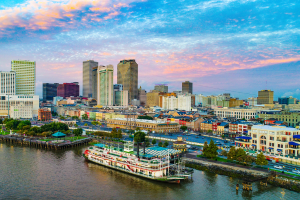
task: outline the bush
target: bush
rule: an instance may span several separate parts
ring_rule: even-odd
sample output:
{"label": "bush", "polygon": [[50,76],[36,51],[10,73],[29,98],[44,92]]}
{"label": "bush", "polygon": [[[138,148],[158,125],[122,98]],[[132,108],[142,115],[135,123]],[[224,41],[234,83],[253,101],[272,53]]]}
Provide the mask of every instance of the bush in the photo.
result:
{"label": "bush", "polygon": [[223,150],[221,153],[222,156],[227,156],[228,152],[227,154],[227,151]]}

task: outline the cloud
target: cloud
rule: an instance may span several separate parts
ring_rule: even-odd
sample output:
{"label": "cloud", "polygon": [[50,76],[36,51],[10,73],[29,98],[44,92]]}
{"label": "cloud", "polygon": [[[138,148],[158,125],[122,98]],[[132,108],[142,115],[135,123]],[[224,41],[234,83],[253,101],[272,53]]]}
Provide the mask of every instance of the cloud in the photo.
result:
{"label": "cloud", "polygon": [[292,92],[287,92],[282,95],[282,97],[296,96],[300,96],[300,89],[298,89]]}

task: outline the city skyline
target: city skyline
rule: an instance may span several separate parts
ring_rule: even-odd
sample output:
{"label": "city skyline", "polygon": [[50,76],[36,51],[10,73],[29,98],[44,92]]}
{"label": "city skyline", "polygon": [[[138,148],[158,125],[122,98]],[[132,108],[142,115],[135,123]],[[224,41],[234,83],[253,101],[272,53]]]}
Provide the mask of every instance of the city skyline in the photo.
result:
{"label": "city skyline", "polygon": [[[1,71],[10,71],[10,61],[19,59],[36,61],[36,94],[42,96],[42,83],[51,83],[55,82],[64,83],[78,81],[82,87],[82,62],[88,60],[94,60],[101,65],[113,64],[116,69],[118,61],[125,59],[135,59],[139,65],[139,86],[149,91],[153,88],[155,84],[164,83],[168,84],[170,91],[181,89],[181,82],[188,80],[193,82],[194,94],[214,95],[229,92],[235,97],[245,98],[257,95],[257,91],[267,89],[274,91],[274,100],[282,96],[292,96],[300,99],[299,80],[299,50],[297,37],[299,33],[299,17],[296,13],[300,6],[296,1],[270,1],[262,2],[229,0],[225,1],[177,1],[170,3],[163,1],[114,1],[98,2],[78,0],[74,1],[45,1],[41,2],[35,1],[18,0],[0,3],[0,43],[3,48],[0,49],[0,63]],[[114,70],[114,83],[118,82]]]}

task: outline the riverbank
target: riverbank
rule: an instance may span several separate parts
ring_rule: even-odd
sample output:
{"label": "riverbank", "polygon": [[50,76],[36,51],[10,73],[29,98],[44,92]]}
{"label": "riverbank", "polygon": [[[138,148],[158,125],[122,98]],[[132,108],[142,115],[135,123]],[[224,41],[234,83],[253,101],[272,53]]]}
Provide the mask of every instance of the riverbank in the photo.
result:
{"label": "riverbank", "polygon": [[201,158],[202,159],[196,158],[198,159],[188,158],[182,158],[186,166],[203,171],[205,171],[227,176],[241,179],[245,181],[253,182],[260,181],[266,182],[274,186],[275,186],[291,190],[300,193],[300,181],[296,180],[291,177],[287,175],[283,175],[276,173],[267,171],[269,170],[263,169],[253,168],[245,166],[241,166],[234,164],[230,163],[218,162],[214,162],[210,160]]}

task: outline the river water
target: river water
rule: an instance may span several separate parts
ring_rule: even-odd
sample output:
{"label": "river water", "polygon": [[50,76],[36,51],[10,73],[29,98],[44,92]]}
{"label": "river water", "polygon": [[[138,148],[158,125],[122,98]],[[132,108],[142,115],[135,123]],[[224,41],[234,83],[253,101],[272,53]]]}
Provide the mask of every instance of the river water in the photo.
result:
{"label": "river water", "polygon": [[16,146],[0,143],[0,199],[104,199],[141,199],[145,200],[152,199],[158,200],[163,199],[186,199],[190,200],[197,199],[216,199],[220,200],[247,199],[299,199],[300,194],[284,189],[278,187],[268,186],[266,189],[258,184],[253,184],[253,192],[244,192],[241,190],[236,194],[235,185],[242,182],[237,179],[206,172],[195,170],[192,179],[178,184],[174,184],[162,183],[140,178],[84,161],[82,154],[85,147],[73,149],[56,151],[52,151],[26,147]]}

